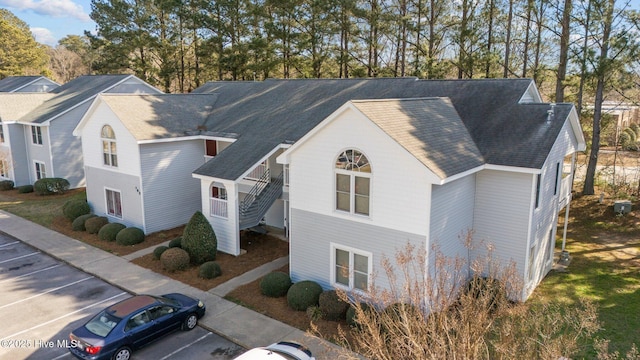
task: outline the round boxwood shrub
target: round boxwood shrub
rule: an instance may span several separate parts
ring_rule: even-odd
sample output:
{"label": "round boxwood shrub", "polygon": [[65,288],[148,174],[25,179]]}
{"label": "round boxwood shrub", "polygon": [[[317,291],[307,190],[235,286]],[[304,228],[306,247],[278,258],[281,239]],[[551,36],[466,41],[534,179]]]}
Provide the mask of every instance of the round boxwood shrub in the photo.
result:
{"label": "round boxwood shrub", "polygon": [[90,218],[97,216],[93,214],[86,214],[78,217],[72,222],[72,230],[75,231],[84,231],[86,230],[85,225],[85,221]]}
{"label": "round boxwood shrub", "polygon": [[59,178],[44,178],[37,180],[34,184],[34,191],[39,195],[46,195],[59,193],[63,193],[69,189],[70,185],[67,179]]}
{"label": "round boxwood shrub", "polygon": [[212,279],[216,277],[221,275],[222,273],[221,269],[218,263],[214,261],[210,261],[203,263],[199,268],[199,277],[207,279]]}
{"label": "round boxwood shrub", "polygon": [[279,271],[274,271],[264,276],[260,282],[261,293],[266,296],[271,297],[281,297],[286,295],[288,291],[292,284],[291,279],[289,275],[283,272]]}
{"label": "round boxwood shrub", "polygon": [[98,232],[98,236],[100,240],[112,242],[116,240],[117,234],[122,230],[126,228],[125,224],[117,223],[109,223],[102,226]]}
{"label": "round boxwood shrub", "polygon": [[62,208],[64,216],[68,218],[69,220],[73,221],[79,216],[91,213],[90,205],[83,199],[70,199],[64,204]]}
{"label": "round boxwood shrub", "polygon": [[136,227],[129,227],[122,230],[117,234],[116,239],[116,243],[120,245],[125,245],[125,246],[138,244],[143,242],[145,238],[144,231]]}
{"label": "round boxwood shrub", "polygon": [[162,253],[168,249],[170,249],[167,246],[161,245],[159,246],[158,246],[154,249],[153,254],[154,259],[159,260],[161,257]]}
{"label": "round boxwood shrub", "polygon": [[171,248],[178,247],[176,248],[181,248],[182,237],[180,236],[178,237],[173,239],[169,242],[168,247]]}
{"label": "round boxwood shrub", "polygon": [[89,234],[97,234],[102,227],[107,224],[108,224],[108,218],[106,217],[100,216],[96,216],[90,218],[85,221],[84,226],[86,230]]}
{"label": "round boxwood shrub", "polygon": [[[358,320],[357,315],[356,306],[352,305],[347,309],[346,316],[345,315],[347,324],[353,327],[358,327],[360,324],[359,318]],[[365,315],[367,312],[371,310],[371,307],[366,303],[359,303],[358,305]]]}
{"label": "round boxwood shrub", "polygon": [[4,180],[0,181],[0,191],[5,191],[12,190],[14,187],[14,182],[10,180]]}
{"label": "round boxwood shrub", "polygon": [[189,253],[192,262],[198,265],[208,261],[212,261],[216,259],[217,245],[217,241],[216,236],[211,225],[204,215],[200,211],[196,211],[186,225],[182,236],[181,247]]}
{"label": "round boxwood shrub", "polygon": [[327,320],[336,321],[345,318],[347,311],[349,307],[349,304],[341,299],[340,298],[335,290],[329,290],[321,293],[319,297],[319,308],[322,313]]}
{"label": "round boxwood shrub", "polygon": [[317,306],[320,295],[323,291],[322,287],[316,282],[309,280],[305,280],[294,284],[290,287],[287,293],[287,304],[293,309],[299,311],[304,311],[311,306]]}
{"label": "round boxwood shrub", "polygon": [[185,250],[175,247],[177,248],[170,248],[166,250],[161,254],[160,259],[162,266],[168,271],[172,272],[186,269],[190,262],[189,254]]}
{"label": "round boxwood shrub", "polygon": [[34,190],[33,185],[24,185],[19,187],[18,188],[18,193],[30,193],[34,192]]}

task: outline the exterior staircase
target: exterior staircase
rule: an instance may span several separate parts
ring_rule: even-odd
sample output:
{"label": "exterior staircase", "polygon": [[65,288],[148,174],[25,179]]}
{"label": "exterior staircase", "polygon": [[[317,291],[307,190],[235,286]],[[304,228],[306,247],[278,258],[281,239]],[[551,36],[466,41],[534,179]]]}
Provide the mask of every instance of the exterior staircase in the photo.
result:
{"label": "exterior staircase", "polygon": [[257,182],[240,204],[239,211],[240,215],[239,228],[241,230],[257,226],[273,203],[282,195],[283,177],[283,173],[281,173],[275,178],[270,178],[270,172],[268,169]]}

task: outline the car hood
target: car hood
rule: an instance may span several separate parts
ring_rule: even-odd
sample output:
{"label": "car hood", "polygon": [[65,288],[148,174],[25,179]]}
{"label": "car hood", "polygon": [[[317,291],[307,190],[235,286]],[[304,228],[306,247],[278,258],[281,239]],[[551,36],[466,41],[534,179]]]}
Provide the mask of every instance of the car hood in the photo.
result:
{"label": "car hood", "polygon": [[172,293],[163,295],[162,296],[176,301],[180,303],[183,307],[187,307],[194,306],[198,304],[198,300],[182,294],[176,293]]}

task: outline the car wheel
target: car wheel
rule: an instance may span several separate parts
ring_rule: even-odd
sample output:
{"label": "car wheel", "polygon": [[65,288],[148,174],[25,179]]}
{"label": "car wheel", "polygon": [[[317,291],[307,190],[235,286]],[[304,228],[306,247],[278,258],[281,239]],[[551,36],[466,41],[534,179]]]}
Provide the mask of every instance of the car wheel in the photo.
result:
{"label": "car wheel", "polygon": [[114,354],[112,358],[114,360],[129,360],[131,357],[131,350],[127,347],[123,347],[119,349]]}
{"label": "car wheel", "polygon": [[187,316],[182,325],[182,329],[185,330],[191,330],[195,328],[197,324],[197,318],[196,314],[192,313]]}

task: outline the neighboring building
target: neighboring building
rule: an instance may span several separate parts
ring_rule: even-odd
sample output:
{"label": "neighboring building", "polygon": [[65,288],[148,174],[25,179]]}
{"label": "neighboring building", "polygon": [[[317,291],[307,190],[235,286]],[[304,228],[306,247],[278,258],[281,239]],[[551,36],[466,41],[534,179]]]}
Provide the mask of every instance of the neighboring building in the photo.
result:
{"label": "neighboring building", "polygon": [[185,134],[185,129],[196,129],[206,121],[217,95],[193,94],[116,95],[103,94],[98,96],[77,127],[73,134],[81,137],[87,188],[87,200],[95,214],[109,217],[110,221],[138,227],[149,233],[186,224],[195,211],[201,210],[199,181],[191,177],[191,172],[206,162],[205,149],[208,137]]}
{"label": "neighboring building", "polygon": [[6,92],[11,93],[35,93],[48,92],[60,86],[59,84],[43,76],[10,76],[0,80],[0,93]]}
{"label": "neighboring building", "polygon": [[96,75],[94,76],[81,76],[47,93],[51,97],[15,121],[21,128],[14,127],[10,146],[15,169],[26,169],[26,172],[16,172],[14,180],[17,185],[32,184],[39,179],[46,177],[58,177],[68,179],[72,188],[85,187],[81,141],[73,136],[72,132],[96,96],[101,93],[160,93],[162,92],[132,75]]}
{"label": "neighboring building", "polygon": [[[437,244],[446,255],[468,255],[458,239],[462,232],[473,230],[475,240],[494,244],[499,260],[513,260],[527,285],[521,296],[524,300],[552,266],[558,212],[569,203],[575,153],[586,145],[572,104],[544,105],[533,81],[524,79],[466,80],[422,80],[400,78],[392,79],[310,80],[270,80],[262,82],[211,82],[193,92],[213,97],[99,96],[74,133],[81,136],[87,164],[87,195],[94,206],[128,224],[135,224],[150,232],[175,226],[167,220],[181,212],[186,220],[198,205],[216,232],[219,251],[240,255],[240,231],[262,224],[284,229],[291,239],[290,270],[293,280],[317,280],[323,287],[366,288],[384,253],[389,255],[408,242],[428,248]],[[184,178],[185,171],[199,181],[200,201],[194,200],[193,184]],[[109,163],[113,152],[106,151],[114,138],[118,169]],[[336,269],[347,270],[351,275],[344,277]],[[184,115],[177,107],[186,100]],[[147,108],[139,113],[125,110]],[[102,132],[107,124],[113,132]],[[203,113],[193,114],[199,105]]]}

